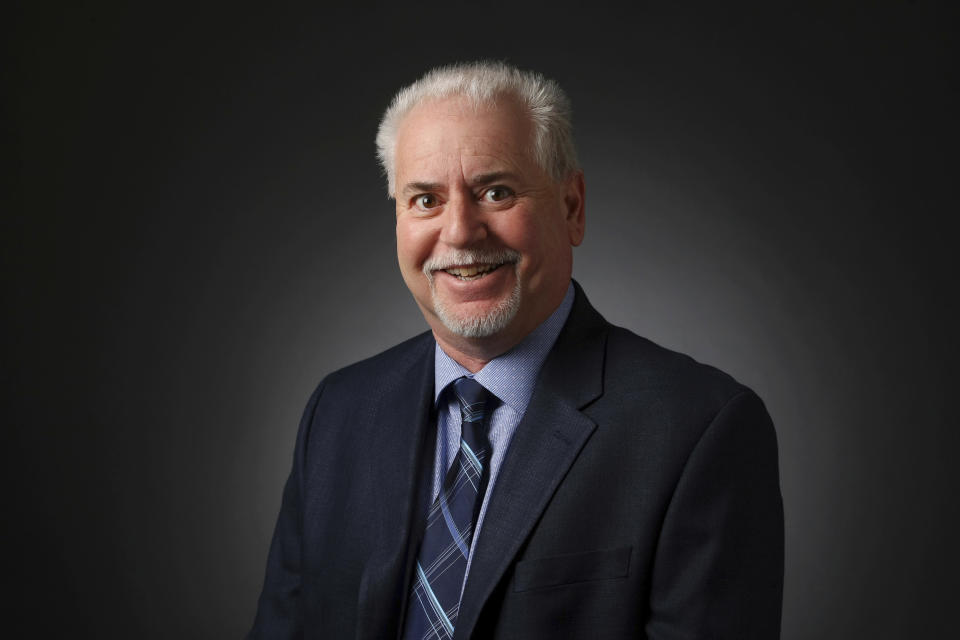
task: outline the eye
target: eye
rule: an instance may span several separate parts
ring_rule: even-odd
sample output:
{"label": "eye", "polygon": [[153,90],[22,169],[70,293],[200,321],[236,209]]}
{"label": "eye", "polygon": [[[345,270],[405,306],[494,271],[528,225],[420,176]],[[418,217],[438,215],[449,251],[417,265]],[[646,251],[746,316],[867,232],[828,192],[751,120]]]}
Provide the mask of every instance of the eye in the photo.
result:
{"label": "eye", "polygon": [[512,196],[513,194],[512,190],[506,187],[500,186],[494,186],[483,192],[482,199],[488,202],[500,202],[505,200]]}
{"label": "eye", "polygon": [[414,198],[414,204],[418,209],[425,210],[429,210],[439,205],[439,200],[434,194],[420,194]]}

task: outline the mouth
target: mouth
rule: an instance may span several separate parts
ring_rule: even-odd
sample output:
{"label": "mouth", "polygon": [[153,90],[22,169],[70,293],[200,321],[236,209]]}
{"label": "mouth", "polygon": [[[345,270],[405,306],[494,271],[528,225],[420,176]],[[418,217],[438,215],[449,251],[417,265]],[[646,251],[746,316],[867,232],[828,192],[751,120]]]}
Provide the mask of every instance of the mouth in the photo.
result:
{"label": "mouth", "polygon": [[503,266],[504,263],[490,264],[482,264],[477,264],[461,266],[455,266],[440,270],[463,281],[471,281],[480,279]]}
{"label": "mouth", "polygon": [[462,282],[471,282],[480,280],[500,271],[501,267],[519,264],[522,258],[520,254],[513,250],[504,248],[495,250],[478,251],[470,250],[455,250],[445,255],[432,258],[427,260],[422,267],[423,272],[433,287],[435,277],[445,274]]}

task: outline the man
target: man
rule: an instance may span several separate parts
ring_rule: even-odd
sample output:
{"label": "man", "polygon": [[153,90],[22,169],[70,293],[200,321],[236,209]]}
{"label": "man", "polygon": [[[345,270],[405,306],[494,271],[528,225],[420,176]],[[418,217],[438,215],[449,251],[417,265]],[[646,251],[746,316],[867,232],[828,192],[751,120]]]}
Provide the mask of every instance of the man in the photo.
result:
{"label": "man", "polygon": [[759,398],[729,376],[604,322],[572,279],[572,250],[584,237],[584,178],[575,161],[568,100],[554,82],[501,64],[479,63],[437,69],[398,94],[384,116],[376,142],[395,204],[399,268],[431,330],[380,355],[333,373],[313,393],[301,423],[252,636],[267,638],[778,638],[783,559],[783,520],[773,426]]}

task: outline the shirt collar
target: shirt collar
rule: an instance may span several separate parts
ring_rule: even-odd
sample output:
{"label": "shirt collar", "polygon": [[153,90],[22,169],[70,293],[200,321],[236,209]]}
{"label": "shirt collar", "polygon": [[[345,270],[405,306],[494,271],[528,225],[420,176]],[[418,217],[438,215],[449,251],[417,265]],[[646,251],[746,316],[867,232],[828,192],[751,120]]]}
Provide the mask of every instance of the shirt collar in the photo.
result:
{"label": "shirt collar", "polygon": [[463,376],[473,378],[505,404],[522,416],[529,402],[537,376],[541,367],[567,319],[574,299],[574,288],[571,282],[561,303],[554,312],[515,347],[490,361],[477,374],[472,374],[443,351],[438,343],[435,348],[435,403],[439,401],[440,395],[449,384]]}

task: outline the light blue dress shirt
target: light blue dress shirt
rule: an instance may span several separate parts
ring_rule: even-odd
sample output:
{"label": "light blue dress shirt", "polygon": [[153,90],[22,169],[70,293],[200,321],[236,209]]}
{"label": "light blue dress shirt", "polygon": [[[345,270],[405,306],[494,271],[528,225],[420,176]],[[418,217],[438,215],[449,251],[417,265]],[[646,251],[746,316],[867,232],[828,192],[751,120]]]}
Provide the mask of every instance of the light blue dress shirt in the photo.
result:
{"label": "light blue dress shirt", "polygon": [[549,317],[514,348],[490,361],[474,375],[446,354],[437,343],[435,350],[435,400],[438,418],[437,441],[432,492],[432,502],[436,501],[447,471],[453,463],[459,450],[461,435],[461,415],[459,405],[454,393],[443,392],[453,381],[464,376],[473,378],[489,391],[498,401],[489,420],[489,437],[492,449],[488,484],[475,528],[464,579],[469,573],[475,547],[480,534],[488,504],[504,457],[513,435],[528,406],[537,376],[568,317],[574,298],[574,289],[571,282],[562,302]]}

